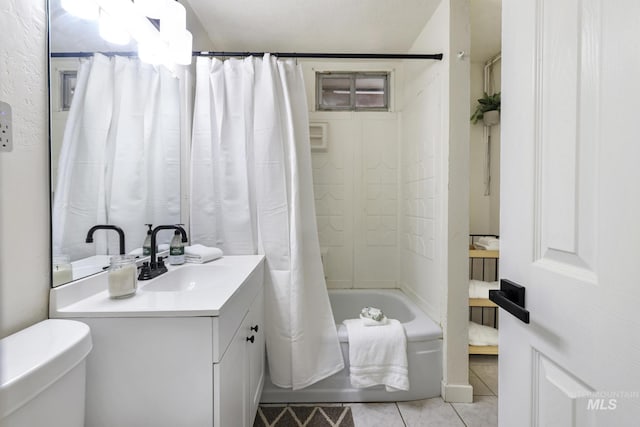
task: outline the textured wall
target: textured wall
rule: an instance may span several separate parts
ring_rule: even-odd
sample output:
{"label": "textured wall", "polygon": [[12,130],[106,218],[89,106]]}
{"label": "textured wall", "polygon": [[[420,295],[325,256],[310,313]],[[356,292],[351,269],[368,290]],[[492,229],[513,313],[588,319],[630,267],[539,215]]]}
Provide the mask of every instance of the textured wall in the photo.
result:
{"label": "textured wall", "polygon": [[0,338],[46,318],[48,309],[49,273],[49,238],[48,131],[46,37],[46,23],[45,0],[3,0],[0,4],[0,91],[0,99],[12,105],[14,150],[10,153],[0,152]]}

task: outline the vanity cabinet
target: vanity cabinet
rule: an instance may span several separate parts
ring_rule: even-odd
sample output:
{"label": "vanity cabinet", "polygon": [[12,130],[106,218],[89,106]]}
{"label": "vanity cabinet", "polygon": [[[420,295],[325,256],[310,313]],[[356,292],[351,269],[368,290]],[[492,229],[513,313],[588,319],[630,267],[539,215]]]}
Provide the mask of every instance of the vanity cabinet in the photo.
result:
{"label": "vanity cabinet", "polygon": [[[75,292],[83,297],[78,299],[65,294],[75,282],[52,290],[50,318],[71,318],[89,324],[94,348],[87,358],[86,427],[141,426],[168,427],[231,427],[252,427],[264,382],[265,343],[264,338],[264,265],[262,256],[247,257],[225,257],[209,267],[188,266],[193,269],[208,268],[214,273],[211,280],[218,280],[210,294],[204,289],[199,295],[188,297],[199,289],[176,292],[159,291],[164,285],[145,292],[144,286],[153,289],[151,281],[142,284],[135,297],[124,300],[109,300],[106,290],[95,293],[90,290],[103,287],[93,284]],[[245,268],[240,275],[235,268]]]}
{"label": "vanity cabinet", "polygon": [[214,426],[239,426],[252,427],[264,383],[264,363],[265,357],[263,293],[262,289],[253,302],[241,325],[238,329],[220,362],[214,365],[213,373],[214,383]]}

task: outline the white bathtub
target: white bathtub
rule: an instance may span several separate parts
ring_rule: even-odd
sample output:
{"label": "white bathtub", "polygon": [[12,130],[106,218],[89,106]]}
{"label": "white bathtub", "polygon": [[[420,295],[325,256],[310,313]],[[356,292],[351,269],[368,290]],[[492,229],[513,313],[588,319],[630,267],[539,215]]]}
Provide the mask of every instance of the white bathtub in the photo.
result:
{"label": "white bathtub", "polygon": [[[415,400],[439,396],[441,389],[442,367],[442,329],[423,312],[402,292],[394,289],[372,290],[349,289],[347,290],[330,290],[329,294],[345,363],[345,369],[305,389],[296,391],[280,388],[272,384],[267,371],[261,403],[306,402],[370,402]],[[410,386],[410,391],[387,392],[382,385],[363,389],[352,388],[349,377],[348,338],[346,328],[341,322],[345,319],[358,317],[361,309],[366,306],[380,307],[388,317],[400,320],[405,328],[408,341],[408,355]]]}

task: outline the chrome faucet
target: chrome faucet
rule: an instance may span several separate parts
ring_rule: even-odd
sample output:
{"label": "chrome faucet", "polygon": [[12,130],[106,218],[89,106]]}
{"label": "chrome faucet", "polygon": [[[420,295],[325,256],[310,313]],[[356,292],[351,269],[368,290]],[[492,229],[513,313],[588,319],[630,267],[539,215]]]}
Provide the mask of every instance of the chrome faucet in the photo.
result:
{"label": "chrome faucet", "polygon": [[113,230],[117,232],[119,236],[119,251],[120,255],[125,255],[125,236],[124,232],[120,227],[113,225],[96,225],[92,227],[88,231],[85,242],[88,243],[93,243],[93,235],[95,231],[100,229],[109,230]]}
{"label": "chrome faucet", "polygon": [[156,236],[159,231],[164,230],[178,230],[182,236],[182,242],[184,243],[188,242],[187,233],[180,225],[161,225],[153,228],[151,235],[151,244],[150,261],[143,263],[138,279],[139,280],[150,280],[168,271],[162,259],[156,259],[157,252],[156,241]]}

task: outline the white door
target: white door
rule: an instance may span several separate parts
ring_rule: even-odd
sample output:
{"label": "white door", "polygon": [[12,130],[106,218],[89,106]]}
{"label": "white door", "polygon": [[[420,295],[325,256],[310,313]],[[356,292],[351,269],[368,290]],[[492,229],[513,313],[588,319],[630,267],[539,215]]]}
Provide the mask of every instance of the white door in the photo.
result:
{"label": "white door", "polygon": [[606,426],[619,427],[640,425],[640,0],[503,0],[501,201],[501,276],[526,287],[526,309],[531,313],[528,325],[500,309],[499,422],[504,427],[539,426]]}

